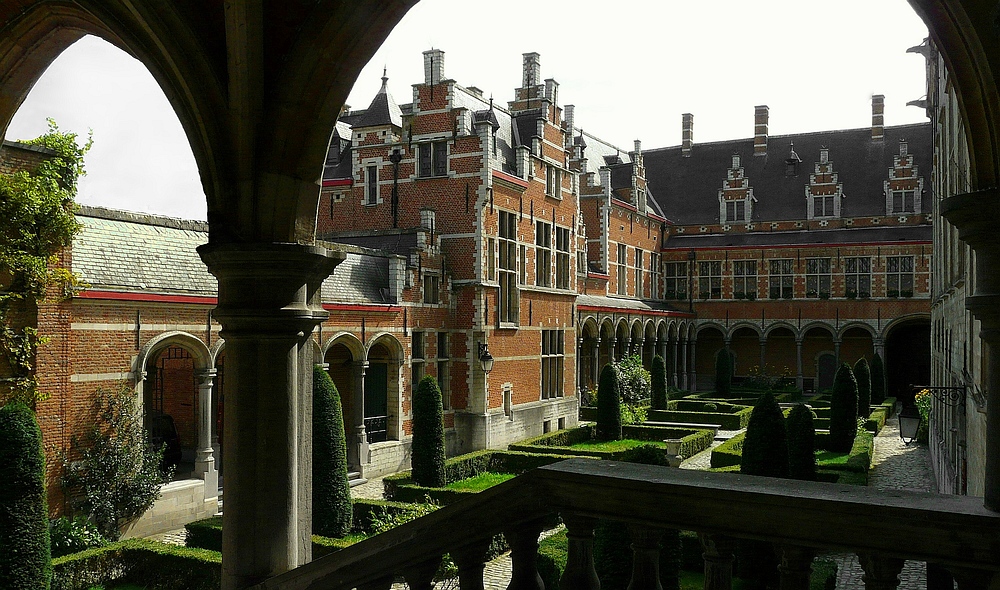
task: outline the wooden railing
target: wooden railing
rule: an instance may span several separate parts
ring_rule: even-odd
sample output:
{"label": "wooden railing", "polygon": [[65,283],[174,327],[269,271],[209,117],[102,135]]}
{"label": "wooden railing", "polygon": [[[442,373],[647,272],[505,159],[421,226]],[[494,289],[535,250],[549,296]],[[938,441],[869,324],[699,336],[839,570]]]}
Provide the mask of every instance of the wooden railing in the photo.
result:
{"label": "wooden railing", "polygon": [[1000,590],[1000,514],[984,509],[980,498],[901,491],[881,491],[870,488],[664,468],[624,463],[574,459],[542,467],[431,514],[270,579],[256,587],[261,590],[388,589],[395,578],[404,578],[412,589],[429,589],[442,554],[449,552],[457,565],[462,590],[482,590],[485,552],[493,535],[503,531],[511,547],[512,571],[510,590],[543,590],[535,565],[538,537],[546,517],[559,512],[568,529],[568,558],[560,589],[599,589],[593,565],[593,529],[599,518],[629,523],[633,542],[633,589],[657,588],[657,530],[674,529],[698,531],[704,551],[706,590],[730,589],[734,539],[742,538],[770,542],[780,549],[781,590],[808,589],[810,564],[817,551],[857,552],[868,590],[896,589],[904,559],[935,563],[951,571],[962,590]]}

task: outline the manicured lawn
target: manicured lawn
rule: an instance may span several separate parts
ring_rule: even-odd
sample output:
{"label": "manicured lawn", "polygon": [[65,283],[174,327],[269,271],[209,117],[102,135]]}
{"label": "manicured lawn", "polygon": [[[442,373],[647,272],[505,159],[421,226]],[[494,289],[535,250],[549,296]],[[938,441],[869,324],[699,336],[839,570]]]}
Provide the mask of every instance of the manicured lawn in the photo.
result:
{"label": "manicured lawn", "polygon": [[482,491],[491,487],[497,485],[515,477],[515,474],[505,473],[496,473],[486,472],[476,476],[447,484],[446,488],[454,490],[475,492]]}
{"label": "manicured lawn", "polygon": [[824,450],[819,450],[815,453],[816,455],[817,467],[824,467],[845,466],[850,456],[850,453],[843,453]]}
{"label": "manicured lawn", "polygon": [[573,444],[570,448],[583,450],[607,452],[619,452],[638,447],[650,445],[665,448],[666,444],[660,441],[646,441],[631,439],[625,439],[616,441],[590,441]]}

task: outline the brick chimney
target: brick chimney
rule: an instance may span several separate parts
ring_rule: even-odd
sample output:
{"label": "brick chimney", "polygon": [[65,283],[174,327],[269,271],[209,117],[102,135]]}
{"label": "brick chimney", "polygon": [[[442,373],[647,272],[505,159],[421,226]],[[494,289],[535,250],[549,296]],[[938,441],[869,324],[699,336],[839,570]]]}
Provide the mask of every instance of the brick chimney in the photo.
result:
{"label": "brick chimney", "polygon": [[437,49],[432,49],[423,52],[424,60],[424,72],[425,76],[424,85],[436,84],[440,82],[444,79],[444,51]]}
{"label": "brick chimney", "polygon": [[540,76],[540,54],[532,52],[523,54],[523,75],[522,88],[533,88],[539,84]]}
{"label": "brick chimney", "polygon": [[682,116],[682,135],[681,152],[684,157],[690,157],[693,144],[693,114],[689,113],[684,113]]}
{"label": "brick chimney", "polygon": [[872,125],[871,134],[872,140],[884,140],[884,95],[872,95]]}
{"label": "brick chimney", "polygon": [[755,109],[754,140],[754,156],[767,156],[768,127],[769,109],[767,105],[757,105]]}

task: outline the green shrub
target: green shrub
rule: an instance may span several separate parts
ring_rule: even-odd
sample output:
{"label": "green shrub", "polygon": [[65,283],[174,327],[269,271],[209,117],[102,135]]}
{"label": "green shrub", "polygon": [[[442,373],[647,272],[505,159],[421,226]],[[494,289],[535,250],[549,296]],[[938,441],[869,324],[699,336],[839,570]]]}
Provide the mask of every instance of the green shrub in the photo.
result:
{"label": "green shrub", "polygon": [[783,414],[774,397],[770,392],[765,392],[752,411],[743,445],[741,473],[773,477],[788,477],[788,454],[787,437]]}
{"label": "green shrub", "polygon": [[855,364],[853,369],[858,386],[858,408],[857,413],[859,418],[867,419],[870,413],[870,408],[872,400],[872,380],[869,365],[866,359],[862,356]]}
{"label": "green shrub", "polygon": [[51,553],[53,557],[57,557],[105,545],[107,542],[94,525],[84,517],[78,515],[73,518],[61,517],[50,520],[49,527]]}
{"label": "green shrub", "polygon": [[715,385],[716,393],[723,397],[728,397],[731,393],[732,388],[733,362],[732,356],[729,350],[723,348],[718,351],[716,355],[715,372]]}
{"label": "green shrub", "polygon": [[149,590],[172,590],[178,588],[189,590],[217,590],[221,585],[221,554],[215,551],[176,546],[143,539],[131,539],[53,559],[52,590],[89,590],[92,586],[134,584]]}
{"label": "green shrub", "polygon": [[621,429],[620,394],[618,372],[613,364],[608,364],[602,369],[599,382],[598,395],[597,439],[602,440],[621,440]]}
{"label": "green shrub", "polygon": [[651,373],[645,369],[639,355],[631,355],[623,358],[615,364],[617,370],[620,400],[624,404],[634,405],[646,403],[650,399],[651,391]]}
{"label": "green shrub", "polygon": [[14,402],[0,408],[0,471],[3,475],[3,482],[0,486],[0,548],[0,588],[48,589],[51,576],[50,551],[45,480],[45,465],[40,428],[32,410],[22,403]]}
{"label": "green shrub", "polygon": [[789,477],[793,479],[816,481],[815,432],[812,411],[803,404],[797,404],[790,412],[786,420],[786,424],[788,440],[788,461]]}
{"label": "green shrub", "polygon": [[336,387],[328,373],[317,365],[313,372],[313,462],[312,466],[313,496],[312,530],[316,534],[328,537],[342,537],[351,531],[352,512],[347,460],[346,440],[341,400]]}
{"label": "green shrub", "polygon": [[857,433],[858,399],[858,385],[851,367],[845,362],[838,370],[835,377],[830,409],[830,450],[845,452],[849,451]]}
{"label": "green shrub", "polygon": [[651,379],[652,383],[651,388],[651,405],[652,409],[666,409],[668,400],[668,395],[666,375],[666,367],[663,357],[656,355],[653,359],[652,364]]}
{"label": "green shrub", "polygon": [[886,400],[887,391],[887,387],[885,367],[882,357],[877,353],[874,354],[870,367],[871,389],[871,397],[870,402],[874,404],[880,404]]}
{"label": "green shrub", "polygon": [[871,412],[865,423],[865,429],[874,434],[878,434],[884,427],[888,414],[888,412],[886,408],[882,406],[876,406]]}
{"label": "green shrub", "polygon": [[445,475],[445,448],[442,401],[440,389],[435,378],[431,376],[425,376],[419,383],[413,395],[413,413],[412,476],[416,484],[428,487],[443,487],[447,482]]}
{"label": "green shrub", "polygon": [[733,467],[738,467],[742,459],[742,451],[746,433],[744,432],[734,436],[713,449],[711,454],[710,465],[713,469]]}
{"label": "green shrub", "polygon": [[539,548],[537,553],[536,564],[539,574],[547,589],[559,589],[559,582],[565,569],[568,555],[568,541],[567,532],[563,530],[539,542]]}
{"label": "green shrub", "polygon": [[646,421],[648,414],[647,406],[628,404],[620,404],[620,410],[621,422],[622,426],[636,424],[640,424]]}
{"label": "green shrub", "polygon": [[97,388],[89,421],[90,426],[82,442],[73,437],[70,444],[80,455],[80,460],[71,462],[64,456],[63,463],[66,472],[62,479],[74,509],[87,514],[104,537],[110,540],[117,540],[125,526],[136,519],[149,509],[160,495],[160,486],[171,479],[172,469],[162,473],[160,466],[163,449],[154,449],[148,442],[134,391],[127,383],[122,382],[112,389]]}

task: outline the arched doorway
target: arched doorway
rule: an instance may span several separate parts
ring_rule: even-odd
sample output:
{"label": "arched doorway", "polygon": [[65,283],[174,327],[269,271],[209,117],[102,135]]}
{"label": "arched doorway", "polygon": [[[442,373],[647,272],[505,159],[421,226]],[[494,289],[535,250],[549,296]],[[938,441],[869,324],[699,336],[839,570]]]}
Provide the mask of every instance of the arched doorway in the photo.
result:
{"label": "arched doorway", "polygon": [[358,377],[363,367],[362,362],[343,340],[335,341],[328,348],[324,357],[324,361],[327,365],[327,370],[337,389],[342,403],[343,421],[347,438],[348,462],[352,470],[356,470],[368,459],[360,454],[360,447],[356,442],[358,428],[363,424],[363,413],[358,411],[364,403],[358,385]]}
{"label": "arched doorway", "polygon": [[887,328],[885,340],[885,357],[887,385],[887,395],[909,404],[913,403],[913,393],[909,386],[913,384],[926,384],[930,382],[930,321],[926,318],[915,318],[897,322]]}
{"label": "arched doorway", "polygon": [[804,377],[814,379],[815,391],[824,392],[832,388],[834,379],[838,364],[837,351],[834,341],[834,331],[827,325],[817,325],[806,329],[802,337],[802,345],[804,365],[803,369]]}
{"label": "arched doorway", "polygon": [[689,389],[708,390],[715,390],[715,365],[717,352],[724,348],[725,344],[723,331],[719,327],[712,325],[700,327],[696,333],[696,342],[694,347],[695,355],[695,374],[700,376],[700,383],[694,384]]}
{"label": "arched doorway", "polygon": [[809,391],[814,390],[815,385],[813,379],[805,380],[802,374],[802,369],[794,331],[789,326],[779,325],[769,329],[766,334],[766,344],[765,365],[773,372],[773,376],[788,376],[795,379],[796,386]]}
{"label": "arched doorway", "polygon": [[364,425],[368,443],[377,443],[389,440],[399,440],[402,432],[402,425],[399,420],[400,388],[399,372],[401,364],[402,352],[398,341],[392,335],[382,334],[369,347],[367,355],[367,365],[364,378]]}
{"label": "arched doorway", "polygon": [[734,356],[734,376],[741,379],[753,374],[755,367],[759,370],[764,370],[760,337],[755,329],[747,326],[742,326],[733,331],[730,340],[730,348]]}

